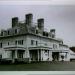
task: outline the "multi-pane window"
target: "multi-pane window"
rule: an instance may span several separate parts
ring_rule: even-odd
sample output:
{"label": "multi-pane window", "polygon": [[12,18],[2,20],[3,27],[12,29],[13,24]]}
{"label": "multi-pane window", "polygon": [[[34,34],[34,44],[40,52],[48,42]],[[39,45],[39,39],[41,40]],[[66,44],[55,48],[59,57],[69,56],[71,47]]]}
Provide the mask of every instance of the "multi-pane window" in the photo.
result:
{"label": "multi-pane window", "polygon": [[15,45],[19,44],[17,45],[23,45],[23,40],[16,40],[15,43]]}
{"label": "multi-pane window", "polygon": [[53,44],[53,47],[54,49],[58,47],[57,46],[56,44]]}

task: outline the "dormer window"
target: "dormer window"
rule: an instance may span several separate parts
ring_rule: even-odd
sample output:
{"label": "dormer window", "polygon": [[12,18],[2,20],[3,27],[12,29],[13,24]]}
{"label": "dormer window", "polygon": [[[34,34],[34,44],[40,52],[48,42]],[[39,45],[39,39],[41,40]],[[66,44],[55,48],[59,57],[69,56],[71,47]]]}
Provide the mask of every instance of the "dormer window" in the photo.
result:
{"label": "dormer window", "polygon": [[38,34],[38,30],[36,30],[36,34]]}
{"label": "dormer window", "polygon": [[1,32],[1,36],[3,36],[3,32]]}
{"label": "dormer window", "polygon": [[7,31],[8,36],[9,35],[9,31]]}
{"label": "dormer window", "polygon": [[17,29],[15,29],[15,34],[17,34]]}
{"label": "dormer window", "polygon": [[45,36],[45,32],[43,32],[43,36]]}
{"label": "dormer window", "polygon": [[43,32],[43,36],[44,36],[48,37],[48,32]]}

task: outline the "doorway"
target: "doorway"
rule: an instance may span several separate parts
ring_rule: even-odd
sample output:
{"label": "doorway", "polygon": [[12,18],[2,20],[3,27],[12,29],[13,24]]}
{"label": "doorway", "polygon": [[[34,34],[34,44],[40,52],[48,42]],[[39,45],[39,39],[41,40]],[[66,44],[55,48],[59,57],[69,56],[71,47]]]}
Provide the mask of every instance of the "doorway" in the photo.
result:
{"label": "doorway", "polygon": [[59,61],[59,52],[52,52],[52,55],[53,61]]}

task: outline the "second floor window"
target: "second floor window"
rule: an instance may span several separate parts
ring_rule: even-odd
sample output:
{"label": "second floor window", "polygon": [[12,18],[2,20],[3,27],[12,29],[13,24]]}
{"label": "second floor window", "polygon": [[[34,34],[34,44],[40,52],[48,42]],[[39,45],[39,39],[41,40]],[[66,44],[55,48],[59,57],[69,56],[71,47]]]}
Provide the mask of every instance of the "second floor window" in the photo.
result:
{"label": "second floor window", "polygon": [[34,43],[34,40],[31,40],[31,45],[35,44]]}
{"label": "second floor window", "polygon": [[15,43],[15,45],[19,44],[17,45],[23,45],[23,40],[16,40]]}
{"label": "second floor window", "polygon": [[0,48],[2,48],[2,41],[0,44]]}
{"label": "second floor window", "polygon": [[17,45],[17,39],[15,42],[15,45]]}
{"label": "second floor window", "polygon": [[57,46],[56,44],[53,44],[53,47],[54,49],[58,47]]}
{"label": "second floor window", "polygon": [[36,41],[36,45],[38,45],[38,41]]}

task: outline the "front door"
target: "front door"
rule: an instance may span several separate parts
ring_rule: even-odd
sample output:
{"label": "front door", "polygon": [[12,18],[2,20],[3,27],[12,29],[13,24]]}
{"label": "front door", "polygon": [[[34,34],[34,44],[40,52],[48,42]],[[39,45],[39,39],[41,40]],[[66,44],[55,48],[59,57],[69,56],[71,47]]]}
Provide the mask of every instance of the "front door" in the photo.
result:
{"label": "front door", "polygon": [[23,53],[24,51],[19,50],[18,53],[18,58],[23,58]]}
{"label": "front door", "polygon": [[30,52],[31,61],[38,61],[38,51],[36,50],[32,50],[28,51]]}
{"label": "front door", "polygon": [[59,61],[59,52],[52,52],[52,55],[53,61]]}

